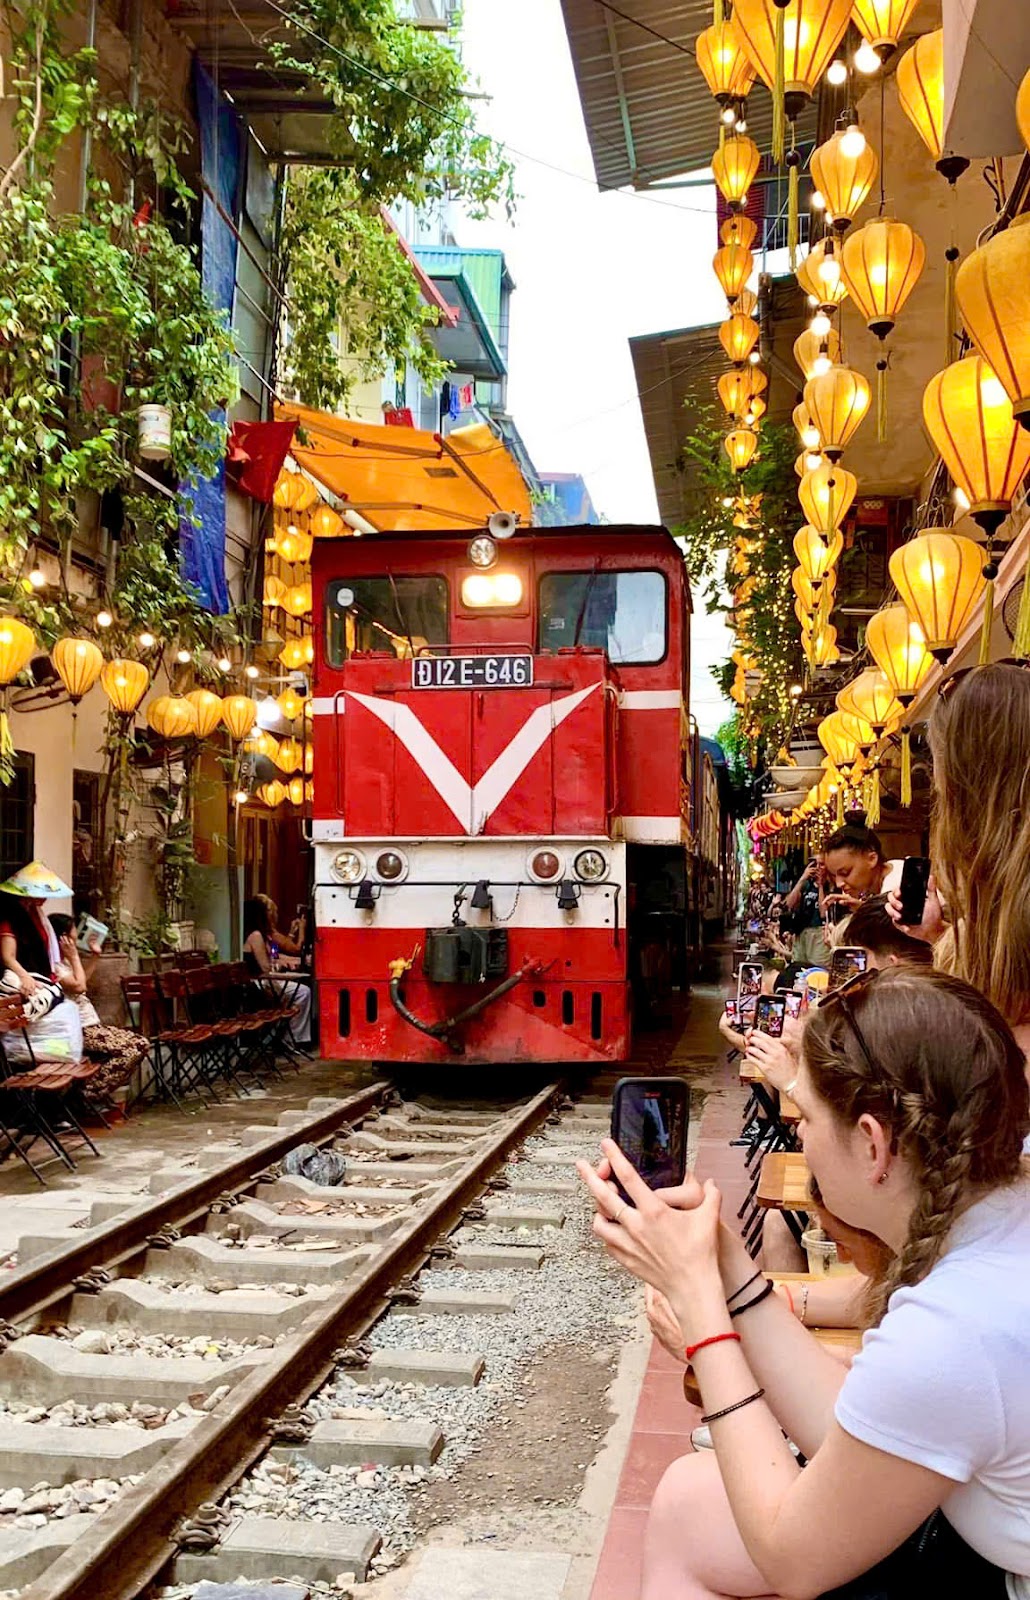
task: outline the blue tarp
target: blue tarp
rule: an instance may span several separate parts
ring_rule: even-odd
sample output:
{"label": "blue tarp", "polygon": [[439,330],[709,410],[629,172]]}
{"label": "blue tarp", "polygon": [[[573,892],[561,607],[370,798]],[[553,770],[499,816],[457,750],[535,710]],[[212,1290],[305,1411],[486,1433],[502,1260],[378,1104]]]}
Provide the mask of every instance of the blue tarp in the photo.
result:
{"label": "blue tarp", "polygon": [[[194,57],[193,82],[201,144],[201,167],[206,189],[202,196],[201,237],[201,267],[203,288],[208,301],[225,312],[227,322],[231,314],[236,274],[237,241],[234,231],[219,209],[228,217],[236,217],[242,171],[242,147],[237,116],[217,88],[212,78]],[[225,573],[226,518],[226,476],[224,459],[211,479],[181,485],[183,512],[179,526],[183,575],[197,586],[207,608],[221,614],[230,608]],[[224,423],[225,412],[215,413],[213,420]]]}

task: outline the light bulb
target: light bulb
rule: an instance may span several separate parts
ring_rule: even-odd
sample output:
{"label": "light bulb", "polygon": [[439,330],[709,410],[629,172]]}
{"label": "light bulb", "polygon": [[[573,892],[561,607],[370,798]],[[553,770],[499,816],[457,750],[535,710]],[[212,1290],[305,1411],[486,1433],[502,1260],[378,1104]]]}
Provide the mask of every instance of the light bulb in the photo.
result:
{"label": "light bulb", "polygon": [[155,643],[155,636],[147,630],[139,635],[138,642],[143,649],[149,649],[153,647]]}
{"label": "light bulb", "polygon": [[254,680],[258,678],[260,674],[258,667],[252,664],[248,664],[245,669],[245,676],[249,679]]}
{"label": "light bulb", "polygon": [[809,452],[805,458],[805,466],[807,471],[815,471],[822,465],[822,458],[821,453],[815,452]]}
{"label": "light bulb", "polygon": [[191,653],[188,649],[182,648],[176,652],[176,661],[181,665],[188,663],[191,659]]}
{"label": "light bulb", "polygon": [[217,664],[218,668],[221,672],[226,673],[231,670],[231,661],[227,657],[223,657],[218,660]]}
{"label": "light bulb", "polygon": [[809,451],[818,451],[821,444],[821,440],[819,431],[812,423],[802,431],[801,438],[804,447]]}
{"label": "light bulb", "polygon": [[832,61],[826,71],[827,82],[834,86],[841,86],[847,81],[848,70],[845,62],[839,58]]}
{"label": "light bulb", "polygon": [[753,410],[749,410],[745,415],[743,419],[746,426],[752,426],[755,421],[755,416]]}
{"label": "light bulb", "polygon": [[827,338],[831,330],[832,325],[829,316],[824,312],[819,312],[812,319],[809,325],[810,331],[821,339]]}
{"label": "light bulb", "polygon": [[736,122],[736,114],[732,106],[726,106],[721,113],[721,121],[725,126],[732,127]]}
{"label": "light bulb", "polygon": [[856,51],[853,60],[855,68],[860,72],[867,75],[871,75],[879,70],[881,66],[881,60],[873,46],[867,41],[863,41]]}
{"label": "light bulb", "polygon": [[826,202],[824,197],[819,189],[814,189],[811,194],[809,202],[811,209],[818,211],[825,209]]}
{"label": "light bulb", "polygon": [[45,587],[47,581],[43,572],[38,568],[34,568],[28,575],[28,583],[34,590],[39,590]]}
{"label": "light bulb", "polygon": [[860,127],[853,122],[847,128],[840,141],[840,153],[850,160],[854,160],[861,156],[866,147],[866,138]]}
{"label": "light bulb", "polygon": [[822,376],[831,369],[832,363],[828,354],[822,351],[815,359],[813,363],[813,376]]}
{"label": "light bulb", "polygon": [[96,620],[97,626],[104,629],[109,628],[113,622],[113,616],[108,610],[101,610],[97,615]]}
{"label": "light bulb", "polygon": [[818,297],[812,293],[807,296],[807,303],[809,307],[816,308],[820,303]]}
{"label": "light bulb", "polygon": [[749,356],[749,360],[752,365],[758,365],[761,359],[761,355],[759,349],[753,349]]}
{"label": "light bulb", "polygon": [[746,119],[739,116],[736,125],[736,133],[743,136],[747,131],[748,125]]}
{"label": "light bulb", "polygon": [[249,798],[248,792],[241,789],[234,791],[233,799],[235,804],[241,805],[247,802]]}
{"label": "light bulb", "polygon": [[840,280],[841,272],[840,264],[835,255],[827,251],[823,256],[817,269],[820,280],[830,288],[834,287]]}
{"label": "light bulb", "polygon": [[734,500],[732,496],[724,496],[721,502],[722,506],[727,509],[731,508],[734,504]]}

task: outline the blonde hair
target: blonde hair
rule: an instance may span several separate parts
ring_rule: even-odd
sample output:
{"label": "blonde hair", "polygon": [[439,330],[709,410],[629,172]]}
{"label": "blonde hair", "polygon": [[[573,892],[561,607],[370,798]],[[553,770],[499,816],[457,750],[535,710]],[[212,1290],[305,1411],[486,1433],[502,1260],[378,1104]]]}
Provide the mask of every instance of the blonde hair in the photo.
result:
{"label": "blonde hair", "polygon": [[939,1258],[955,1220],[982,1194],[1013,1183],[1023,1175],[1022,1144],[1030,1125],[1023,1055],[1004,1019],[983,995],[961,980],[932,969],[899,966],[882,972],[837,1003],[828,1000],[810,1013],[803,1039],[803,1055],[812,1086],[847,1129],[868,1113],[892,1134],[892,1145],[911,1165],[918,1192],[902,1252],[885,1261],[866,1298],[869,1322],[881,1321],[894,1290],[921,1282]]}
{"label": "blonde hair", "polygon": [[937,882],[952,915],[952,929],[935,952],[936,965],[961,977],[988,996],[1013,1027],[1030,1018],[1030,671],[1001,663],[972,670],[935,708],[929,727],[935,790],[930,849]]}

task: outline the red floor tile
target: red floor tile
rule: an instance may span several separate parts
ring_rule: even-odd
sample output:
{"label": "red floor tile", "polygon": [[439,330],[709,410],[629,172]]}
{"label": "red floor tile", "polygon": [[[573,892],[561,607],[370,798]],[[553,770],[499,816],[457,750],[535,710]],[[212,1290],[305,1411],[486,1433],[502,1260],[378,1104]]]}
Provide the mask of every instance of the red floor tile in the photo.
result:
{"label": "red floor tile", "polygon": [[645,1376],[634,1421],[633,1436],[640,1432],[678,1432],[691,1412],[683,1395],[682,1372],[657,1372]]}
{"label": "red floor tile", "polygon": [[652,1348],[647,1367],[647,1376],[659,1372],[672,1373],[682,1375],[684,1368],[684,1363],[665,1349],[657,1340],[653,1340]]}
{"label": "red floor tile", "polygon": [[663,1473],[670,1464],[682,1456],[692,1453],[689,1435],[699,1415],[695,1408],[684,1405],[682,1409],[684,1422],[684,1431],[668,1432],[634,1432],[618,1486],[615,1505],[619,1509],[634,1508],[647,1509]]}
{"label": "red floor tile", "polygon": [[615,1507],[612,1514],[591,1593],[590,1600],[636,1600],[640,1587],[643,1543],[647,1513],[644,1509]]}

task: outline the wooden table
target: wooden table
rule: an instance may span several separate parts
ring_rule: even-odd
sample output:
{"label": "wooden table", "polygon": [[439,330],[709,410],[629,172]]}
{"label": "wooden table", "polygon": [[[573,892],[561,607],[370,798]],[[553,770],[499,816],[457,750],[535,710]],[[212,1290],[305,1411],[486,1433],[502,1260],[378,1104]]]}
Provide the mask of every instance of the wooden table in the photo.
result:
{"label": "wooden table", "polygon": [[810,1171],[803,1153],[776,1151],[768,1154],[763,1158],[761,1172],[755,1197],[758,1205],[764,1208],[798,1212],[808,1211],[811,1207],[810,1190]]}
{"label": "wooden table", "polygon": [[[743,1056],[738,1071],[739,1081],[743,1084],[753,1086],[761,1086],[767,1089],[770,1094],[776,1092],[760,1069]],[[801,1117],[795,1102],[780,1090],[778,1114],[781,1121],[796,1123]]]}

